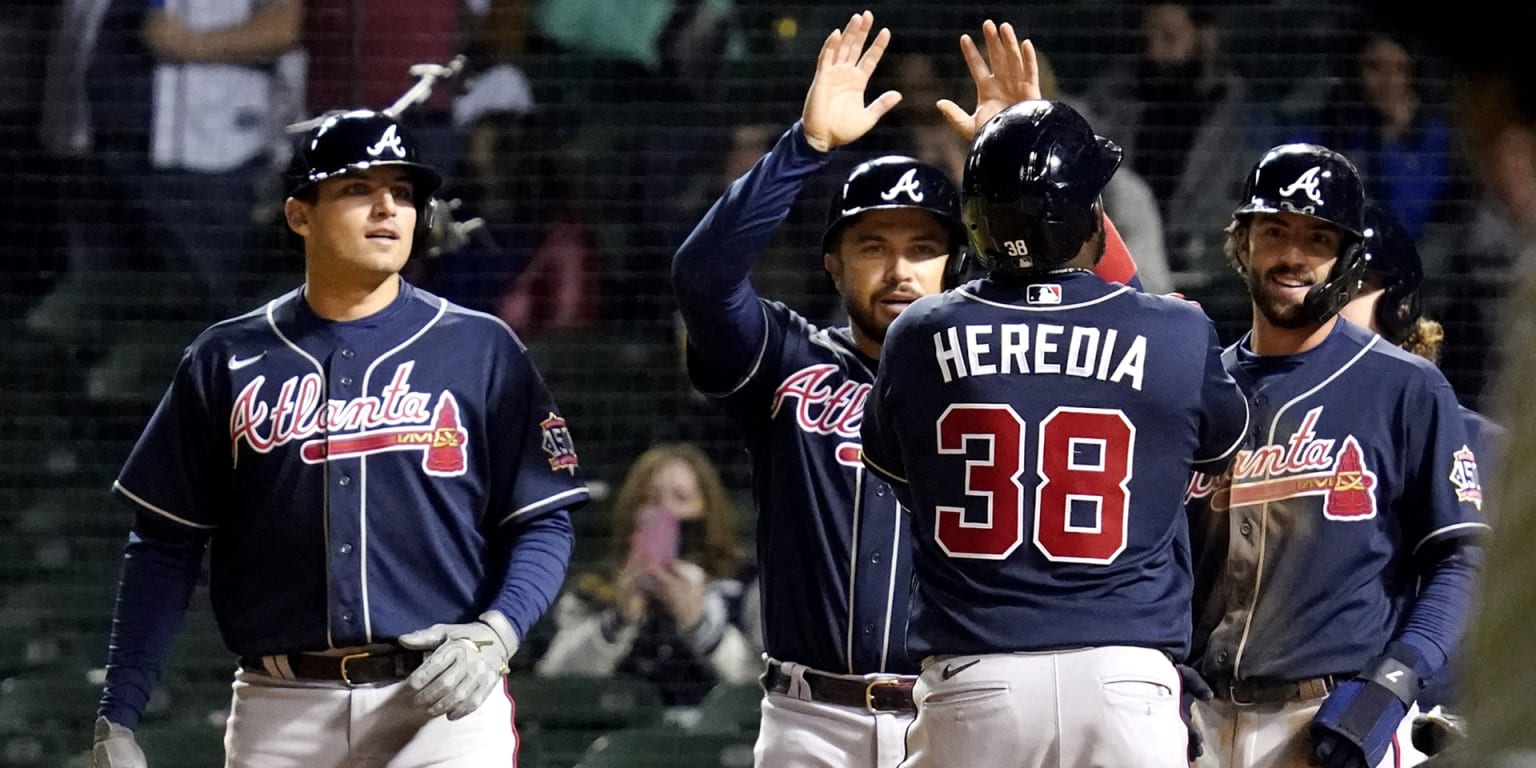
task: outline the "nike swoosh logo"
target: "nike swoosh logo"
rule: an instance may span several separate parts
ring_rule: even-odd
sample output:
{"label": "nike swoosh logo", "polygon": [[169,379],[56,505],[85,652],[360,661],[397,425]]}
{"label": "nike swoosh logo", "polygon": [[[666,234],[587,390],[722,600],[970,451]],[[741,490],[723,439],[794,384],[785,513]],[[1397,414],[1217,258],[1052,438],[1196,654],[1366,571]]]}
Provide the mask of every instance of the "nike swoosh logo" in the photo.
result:
{"label": "nike swoosh logo", "polygon": [[976,659],[958,666],[947,664],[941,672],[942,679],[946,681],[963,671],[979,663],[981,659]]}
{"label": "nike swoosh logo", "polygon": [[246,367],[258,361],[264,357],[267,352],[262,352],[252,357],[241,359],[237,357],[233,357],[229,360],[228,365],[229,370],[236,371]]}

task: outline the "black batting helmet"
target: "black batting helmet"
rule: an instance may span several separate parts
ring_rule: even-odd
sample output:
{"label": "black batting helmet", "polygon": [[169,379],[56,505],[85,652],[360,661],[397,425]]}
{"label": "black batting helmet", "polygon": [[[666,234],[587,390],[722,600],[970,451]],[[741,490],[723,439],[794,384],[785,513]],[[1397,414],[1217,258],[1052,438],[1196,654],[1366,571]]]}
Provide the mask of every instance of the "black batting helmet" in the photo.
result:
{"label": "black batting helmet", "polygon": [[1363,185],[1357,168],[1342,154],[1318,145],[1297,143],[1276,146],[1262,156],[1247,176],[1240,206],[1234,212],[1234,219],[1257,213],[1293,213],[1311,217],[1332,225],[1342,231],[1345,237],[1338,259],[1328,278],[1312,287],[1305,298],[1305,305],[1315,322],[1323,322],[1338,312],[1358,291],[1369,257],[1363,245],[1365,225],[1364,215],[1365,201]]}
{"label": "black batting helmet", "polygon": [[379,166],[402,166],[412,178],[414,206],[418,213],[416,226],[413,232],[412,256],[428,252],[433,216],[432,195],[442,186],[443,178],[437,170],[421,161],[417,141],[395,117],[371,110],[353,110],[331,114],[298,141],[286,172],[285,187],[289,197],[301,196],[325,178]]}
{"label": "black batting helmet", "polygon": [[882,209],[913,208],[927,211],[938,218],[951,236],[951,256],[963,245],[965,238],[959,215],[959,195],[953,183],[942,170],[907,156],[889,155],[866,161],[852,170],[832,198],[822,242],[823,253],[834,252],[843,230],[858,216],[868,211]]}
{"label": "black batting helmet", "polygon": [[1057,267],[1073,259],[1101,224],[1100,193],[1118,168],[1124,153],[1114,142],[1096,135],[1084,118],[1066,103],[1047,100],[1028,100],[1007,107],[984,124],[974,140],[966,162],[962,184],[962,216],[979,262],[987,272],[1021,273]]}
{"label": "black batting helmet", "polygon": [[327,178],[348,172],[389,165],[403,166],[412,177],[417,208],[421,209],[444,181],[439,172],[421,161],[417,141],[396,118],[371,110],[354,110],[330,115],[300,139],[288,168],[286,181],[288,196],[296,196]]}
{"label": "black batting helmet", "polygon": [[1422,263],[1415,244],[1394,214],[1387,208],[1375,203],[1367,203],[1364,214],[1364,247],[1369,257],[1368,270],[1380,277],[1384,290],[1374,309],[1374,319],[1381,335],[1398,345],[1411,334],[1422,314],[1421,288],[1424,277]]}

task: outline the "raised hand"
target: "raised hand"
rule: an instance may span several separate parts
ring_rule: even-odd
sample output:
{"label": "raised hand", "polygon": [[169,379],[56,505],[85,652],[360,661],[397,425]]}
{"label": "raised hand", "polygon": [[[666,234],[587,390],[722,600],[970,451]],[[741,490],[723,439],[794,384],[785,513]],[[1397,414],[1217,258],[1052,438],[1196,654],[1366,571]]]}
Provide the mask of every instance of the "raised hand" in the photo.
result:
{"label": "raised hand", "polygon": [[866,11],[852,17],[844,29],[833,31],[825,41],[819,55],[815,77],[807,93],[802,116],[803,131],[812,147],[823,152],[851,143],[864,135],[888,112],[901,101],[901,94],[893,90],[884,92],[873,103],[865,104],[865,89],[890,40],[890,30],[882,28],[865,49],[874,16]]}
{"label": "raised hand", "polygon": [[982,32],[987,54],[985,59],[969,35],[961,35],[960,46],[976,88],[976,108],[969,114],[953,101],[946,99],[938,101],[937,107],[954,129],[970,142],[985,122],[1010,105],[1021,101],[1041,98],[1038,63],[1033,45],[1029,40],[1019,41],[1011,24],[1006,22],[999,28],[992,20],[983,23]]}

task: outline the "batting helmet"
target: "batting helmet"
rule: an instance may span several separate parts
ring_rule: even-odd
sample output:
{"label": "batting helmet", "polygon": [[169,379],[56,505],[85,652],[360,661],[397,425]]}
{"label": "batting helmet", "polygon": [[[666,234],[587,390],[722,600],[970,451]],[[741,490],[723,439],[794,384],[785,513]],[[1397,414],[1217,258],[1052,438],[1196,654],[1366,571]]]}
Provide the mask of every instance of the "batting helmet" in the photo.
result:
{"label": "batting helmet", "polygon": [[912,208],[926,211],[938,218],[951,236],[951,257],[964,242],[965,238],[959,215],[959,195],[953,183],[942,170],[907,156],[890,155],[863,162],[851,171],[832,199],[822,242],[823,253],[833,252],[843,231],[856,217],[870,210]]}
{"label": "batting helmet", "polygon": [[1384,290],[1374,309],[1374,319],[1382,336],[1399,345],[1414,329],[1422,314],[1421,288],[1424,277],[1422,263],[1415,244],[1394,214],[1388,209],[1376,203],[1368,203],[1364,212],[1364,246],[1369,258],[1369,270],[1380,277]]}
{"label": "batting helmet", "polygon": [[414,207],[417,211],[417,222],[412,234],[412,257],[429,253],[434,214],[432,195],[442,186],[443,178],[437,170],[421,162],[417,141],[395,117],[371,110],[351,110],[330,115],[301,138],[296,147],[286,173],[286,186],[289,197],[300,196],[326,178],[379,166],[402,166],[412,179]]}
{"label": "batting helmet", "polygon": [[403,166],[412,178],[417,209],[423,209],[433,193],[441,186],[443,179],[437,170],[420,161],[417,141],[398,120],[386,114],[369,110],[354,110],[331,115],[303,137],[296,148],[287,172],[288,196],[297,196],[330,176],[386,165]]}
{"label": "batting helmet", "polygon": [[983,125],[971,147],[964,169],[962,216],[978,259],[987,272],[1021,273],[1057,267],[1073,259],[1101,224],[1100,193],[1118,168],[1124,153],[1114,142],[1096,135],[1081,114],[1060,101],[1030,100],[1007,107]]}
{"label": "batting helmet", "polygon": [[1363,246],[1365,197],[1360,175],[1354,165],[1342,155],[1325,147],[1309,144],[1287,144],[1272,148],[1256,163],[1246,179],[1241,204],[1234,212],[1234,219],[1257,213],[1294,213],[1318,219],[1340,229],[1346,237],[1338,259],[1329,277],[1310,288],[1303,305],[1317,323],[1335,315],[1356,293],[1370,257]]}

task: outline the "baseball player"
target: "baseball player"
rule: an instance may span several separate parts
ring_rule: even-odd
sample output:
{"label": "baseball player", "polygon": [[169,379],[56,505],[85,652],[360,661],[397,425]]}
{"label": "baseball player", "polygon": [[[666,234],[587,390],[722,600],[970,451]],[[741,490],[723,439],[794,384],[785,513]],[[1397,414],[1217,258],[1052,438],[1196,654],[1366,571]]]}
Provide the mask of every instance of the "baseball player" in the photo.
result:
{"label": "baseball player", "polygon": [[[1437,364],[1444,333],[1439,323],[1423,315],[1421,293],[1423,268],[1416,246],[1389,208],[1369,202],[1365,209],[1365,246],[1369,259],[1360,291],[1339,313],[1345,319],[1373,331],[1406,350]],[[1465,727],[1458,716],[1447,714],[1459,689],[1457,654],[1446,667],[1426,682],[1416,701],[1423,714],[1415,720],[1413,744],[1427,754],[1435,754],[1463,733]],[[1480,475],[1485,477],[1496,464],[1508,432],[1486,416],[1462,405],[1460,410],[1473,453],[1477,456]]]}
{"label": "baseball player", "polygon": [[[874,18],[866,11],[827,37],[801,117],[753,168],[730,185],[674,256],[673,282],[688,335],[688,367],[693,385],[713,398],[741,426],[752,457],[766,667],[757,766],[895,768],[905,753],[903,735],[916,710],[910,695],[918,665],[903,650],[911,569],[910,539],[889,484],[866,472],[860,458],[859,426],[886,329],[911,301],[938,291],[961,261],[952,257],[964,240],[956,188],[941,170],[906,157],[880,157],[855,167],[834,195],[822,245],[825,263],[851,318],[847,328],[818,328],[781,303],[759,298],[748,274],[809,177],[828,163],[832,150],[862,137],[901,97],[890,91],[866,106],[863,91],[891,36],[883,29],[871,39]],[[1026,93],[1039,94],[1033,49],[1006,25],[983,26],[988,58],[965,36],[961,43],[977,86],[977,109],[968,115],[948,101],[950,119],[962,133]],[[1123,243],[1116,243],[1120,279],[1134,279]]]}
{"label": "baseball player", "polygon": [[1431,363],[1336,315],[1356,293],[1368,266],[1364,244],[1363,191],[1357,170],[1344,156],[1318,145],[1292,144],[1272,148],[1254,165],[1227,233],[1226,250],[1253,300],[1253,329],[1224,353],[1224,363],[1249,398],[1254,421],[1227,477],[1196,474],[1189,491],[1196,570],[1194,664],[1211,684],[1216,697],[1194,708],[1207,749],[1200,765],[1260,768],[1320,765],[1326,768],[1410,765],[1418,760],[1407,739],[1421,683],[1441,668],[1456,646],[1475,579],[1481,521],[1477,461],[1449,383]]}
{"label": "baseball player", "polygon": [[587,501],[570,432],[517,337],[498,319],[463,309],[405,283],[398,274],[426,231],[422,214],[442,177],[419,159],[416,141],[393,116],[362,110],[333,114],[302,138],[290,167],[285,221],[304,243],[305,284],[258,309],[212,326],[189,345],[167,392],[112,488],[136,513],[125,555],[94,746],[95,766],[145,766],[133,735],[176,634],[208,548],[212,607],[225,644],[239,658],[225,738],[227,764],[245,766],[480,766],[513,764],[517,739],[503,673],[526,631],[550,604],[564,577],[572,542],[569,512]]}
{"label": "baseball player", "polygon": [[892,324],[862,423],[863,459],[873,472],[891,482],[910,513],[915,563],[907,652],[926,661],[914,691],[919,713],[908,735],[906,766],[1005,765],[1186,766],[1187,733],[1179,712],[1179,680],[1172,661],[1188,652],[1191,580],[1181,500],[1192,466],[1221,471],[1246,427],[1246,402],[1220,363],[1221,348],[1212,322],[1194,304],[1105,281],[1091,271],[1104,246],[1100,193],[1120,163],[1122,152],[1065,103],[1032,99],[1009,107],[983,125],[969,152],[962,185],[962,216],[987,277],[915,303]]}

